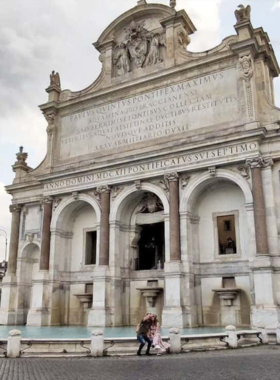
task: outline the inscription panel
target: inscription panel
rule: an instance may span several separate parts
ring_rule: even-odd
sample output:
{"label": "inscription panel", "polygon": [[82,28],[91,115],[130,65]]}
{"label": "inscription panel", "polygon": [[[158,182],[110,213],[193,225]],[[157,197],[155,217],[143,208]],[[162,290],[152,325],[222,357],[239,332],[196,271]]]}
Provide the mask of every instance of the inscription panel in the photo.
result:
{"label": "inscription panel", "polygon": [[145,162],[138,164],[125,165],[120,167],[97,171],[84,175],[55,181],[44,184],[44,192],[51,193],[58,193],[67,189],[78,190],[87,188],[88,185],[96,187],[102,184],[110,184],[129,181],[137,179],[150,178],[154,176],[162,175],[167,172],[175,170],[179,172],[184,172],[199,167],[216,165],[226,162],[239,162],[241,157],[244,162],[249,157],[256,156],[259,151],[259,146],[258,142],[249,142],[247,143],[230,145],[218,148],[193,152],[167,158],[154,160],[150,162]]}
{"label": "inscription panel", "polygon": [[238,103],[236,70],[233,68],[173,85],[139,95],[96,107],[61,118],[61,124],[59,142],[60,160],[119,148],[124,150],[134,144],[170,136],[189,131],[222,123],[230,122],[238,118]]}

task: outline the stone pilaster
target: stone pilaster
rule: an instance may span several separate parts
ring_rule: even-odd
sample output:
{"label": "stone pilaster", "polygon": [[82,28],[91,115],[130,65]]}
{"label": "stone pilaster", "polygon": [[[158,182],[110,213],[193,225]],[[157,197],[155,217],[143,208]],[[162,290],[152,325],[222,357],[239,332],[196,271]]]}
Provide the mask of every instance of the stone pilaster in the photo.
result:
{"label": "stone pilaster", "polygon": [[12,214],[11,232],[10,241],[9,255],[8,264],[8,274],[14,274],[16,273],[17,263],[18,250],[19,238],[20,220],[21,206],[15,204],[10,206],[10,211]]}
{"label": "stone pilaster", "polygon": [[255,225],[256,243],[257,255],[264,255],[269,254],[268,240],[267,235],[266,218],[266,214],[264,197],[262,177],[261,168],[265,167],[266,164],[262,157],[257,157],[252,159],[247,160],[247,164],[251,167],[252,177],[253,198],[254,204],[254,213]]}
{"label": "stone pilaster", "polygon": [[40,270],[43,270],[48,271],[49,269],[50,246],[50,240],[51,236],[50,227],[52,215],[52,211],[53,201],[51,197],[47,197],[43,199],[43,216],[42,237],[41,247],[40,266]]}
{"label": "stone pilaster", "polygon": [[262,169],[266,168],[272,164],[271,160],[266,160],[260,156],[246,161],[251,168],[252,176],[255,228],[257,255],[254,260],[252,260],[250,264],[253,275],[253,282],[254,288],[251,309],[251,323],[253,327],[262,328],[273,325],[278,325],[279,321],[279,308],[277,304],[277,300],[274,288],[274,271],[271,258],[269,254],[268,236],[267,229],[265,201],[262,176]]}
{"label": "stone pilaster", "polygon": [[19,243],[20,218],[21,210],[21,206],[15,204],[10,206],[10,210],[12,214],[10,245],[8,264],[8,271],[6,275],[2,280],[2,284],[0,316],[0,325],[13,325],[22,322],[18,318],[16,309],[17,291],[18,286],[16,274],[17,268],[18,247]]}
{"label": "stone pilaster", "polygon": [[180,236],[180,226],[179,203],[179,175],[175,172],[164,175],[166,179],[169,183],[169,189],[170,197],[169,195],[170,203],[170,261],[177,261],[181,260]]}
{"label": "stone pilaster", "polygon": [[101,215],[100,228],[100,248],[99,261],[99,265],[109,265],[109,235],[110,227],[109,223],[110,203],[110,192],[111,190],[109,186],[102,186],[97,189],[100,194]]}

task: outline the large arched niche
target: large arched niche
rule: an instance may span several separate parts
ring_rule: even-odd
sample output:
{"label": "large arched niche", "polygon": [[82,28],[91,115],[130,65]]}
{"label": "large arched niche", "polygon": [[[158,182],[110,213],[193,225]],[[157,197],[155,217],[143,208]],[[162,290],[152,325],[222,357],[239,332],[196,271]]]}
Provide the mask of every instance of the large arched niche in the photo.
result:
{"label": "large arched niche", "polygon": [[[209,172],[207,172],[193,177],[186,188],[182,193],[180,205],[182,236],[182,244],[183,256],[186,255],[194,260],[199,262],[202,259],[203,253],[200,249],[202,245],[210,254],[205,255],[205,261],[209,261],[210,257],[214,260],[215,252],[217,253],[217,248],[216,244],[217,234],[214,227],[215,222],[213,218],[231,211],[236,215],[238,232],[242,226],[247,232],[247,236],[239,237],[239,254],[243,253],[249,256],[253,256],[254,246],[254,232],[253,201],[252,192],[249,183],[240,175],[236,172],[224,169],[218,169],[213,177]],[[211,225],[208,217],[208,232],[205,236],[205,240],[203,242],[203,234],[202,227],[203,223],[207,224],[204,218],[206,217],[204,211],[208,201],[209,214],[211,212]],[[234,199],[230,199],[232,190]],[[211,233],[211,240],[207,242]]]}
{"label": "large arched niche", "polygon": [[163,190],[157,186],[153,184],[143,182],[141,184],[141,188],[137,189],[135,185],[130,186],[125,188],[112,203],[110,218],[111,232],[110,237],[111,241],[110,248],[110,265],[127,270],[134,270],[135,249],[137,249],[137,244],[140,237],[140,230],[137,224],[137,207],[141,201],[145,193],[151,193],[156,195],[162,203],[163,207],[162,213],[154,213],[158,215],[150,216],[150,223],[154,222],[156,223],[162,220],[164,223],[165,247],[165,252],[169,251],[169,239],[166,238],[169,236],[169,219],[165,216],[169,215],[169,202]]}
{"label": "large arched niche", "polygon": [[[84,263],[84,246],[85,232],[93,230],[99,230],[100,218],[100,207],[95,199],[86,195],[79,195],[78,199],[68,198],[61,202],[54,212],[51,225],[52,238],[51,241],[51,262],[49,267],[68,272],[79,270]],[[97,232],[97,252],[99,252],[99,235]]]}

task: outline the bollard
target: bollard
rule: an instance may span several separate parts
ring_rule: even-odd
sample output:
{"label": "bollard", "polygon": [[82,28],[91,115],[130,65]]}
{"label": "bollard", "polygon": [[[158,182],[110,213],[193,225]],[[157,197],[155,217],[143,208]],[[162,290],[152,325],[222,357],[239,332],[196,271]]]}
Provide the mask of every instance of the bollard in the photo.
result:
{"label": "bollard", "polygon": [[226,328],[225,328],[228,335],[228,338],[226,340],[230,348],[237,348],[238,346],[238,342],[236,330],[236,327],[232,325],[228,325],[230,326],[226,326]]}
{"label": "bollard", "polygon": [[180,331],[179,329],[174,327],[169,330],[169,334],[170,344],[171,345],[170,350],[171,353],[181,353],[182,350],[181,345],[181,338]]}
{"label": "bollard", "polygon": [[266,328],[259,328],[259,331],[261,331],[261,336],[263,345],[264,344],[268,344],[269,340],[268,335]]}
{"label": "bollard", "polygon": [[280,324],[277,325],[276,334],[277,344],[280,344]]}
{"label": "bollard", "polygon": [[7,357],[10,358],[15,358],[20,357],[21,341],[21,331],[19,330],[12,330],[9,332],[9,336],[7,346]]}
{"label": "bollard", "polygon": [[91,356],[97,357],[101,357],[103,356],[104,344],[103,331],[98,329],[99,330],[94,330],[92,331],[91,342]]}

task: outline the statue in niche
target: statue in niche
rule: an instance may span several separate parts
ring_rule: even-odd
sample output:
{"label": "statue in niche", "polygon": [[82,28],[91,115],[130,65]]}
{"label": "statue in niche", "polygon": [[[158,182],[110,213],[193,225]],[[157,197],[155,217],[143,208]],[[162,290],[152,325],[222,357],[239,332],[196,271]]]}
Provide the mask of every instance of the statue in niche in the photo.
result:
{"label": "statue in niche", "polygon": [[125,74],[130,71],[130,62],[129,53],[127,47],[125,43],[119,43],[115,48],[115,53],[113,59],[113,61],[118,70],[121,75]]}
{"label": "statue in niche", "polygon": [[158,211],[160,211],[164,209],[163,205],[161,201],[155,194],[151,193],[145,193],[144,197],[143,198],[138,207],[139,208],[138,213],[154,213]]}
{"label": "statue in niche", "polygon": [[56,74],[55,71],[51,71],[53,72],[50,75],[50,86],[55,86],[59,88],[60,90],[61,88],[60,76],[58,72]]}
{"label": "statue in niche", "polygon": [[160,35],[156,33],[151,33],[151,38],[149,54],[148,54],[146,63],[147,65],[151,65],[156,64],[162,62],[160,55],[159,46],[160,48]]}
{"label": "statue in niche", "polygon": [[249,21],[251,17],[251,7],[249,4],[245,9],[244,5],[239,5],[237,10],[235,12],[236,19],[238,24],[244,21]]}

